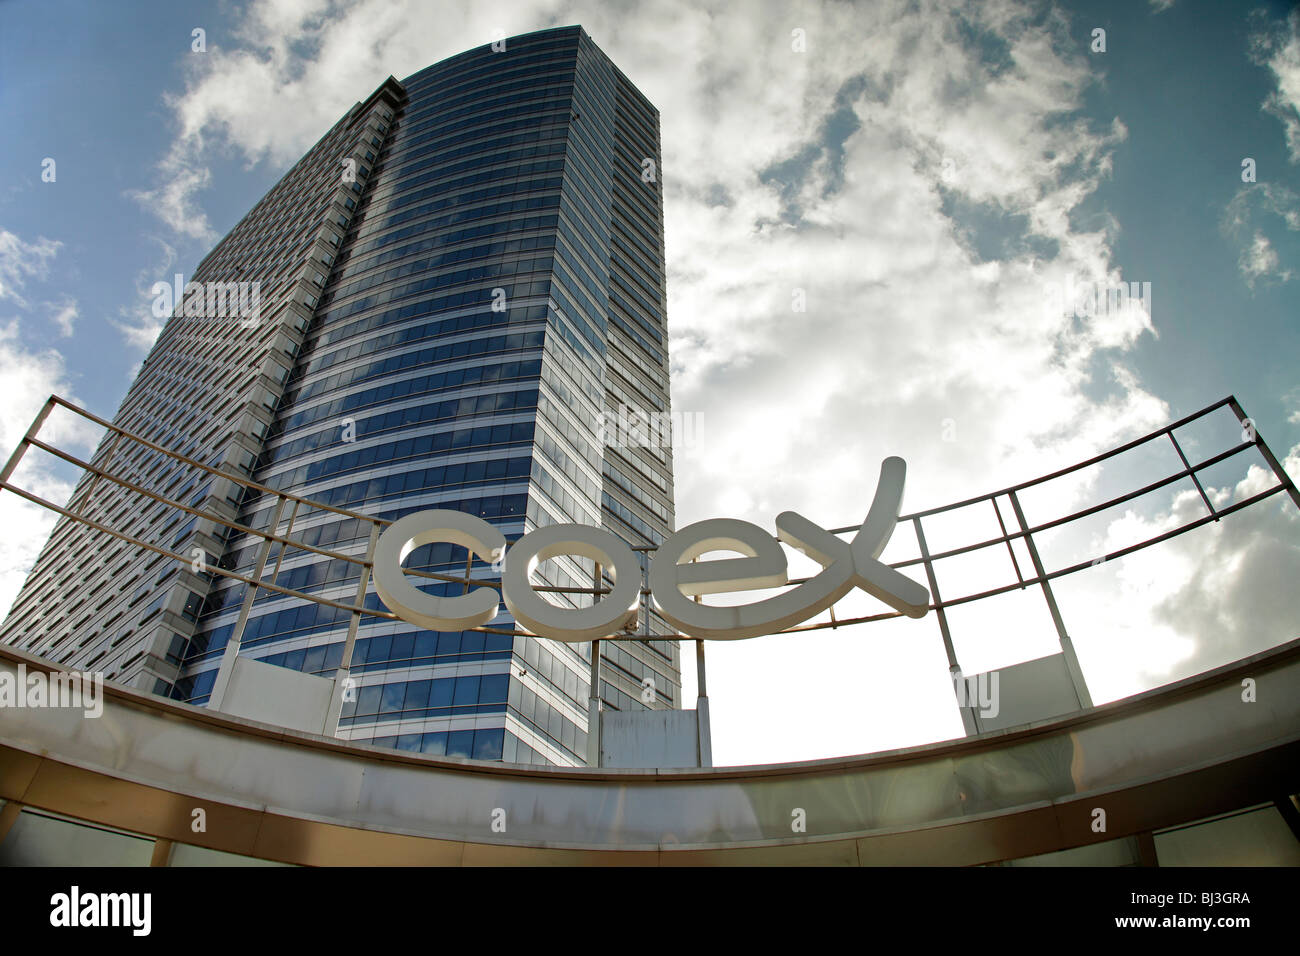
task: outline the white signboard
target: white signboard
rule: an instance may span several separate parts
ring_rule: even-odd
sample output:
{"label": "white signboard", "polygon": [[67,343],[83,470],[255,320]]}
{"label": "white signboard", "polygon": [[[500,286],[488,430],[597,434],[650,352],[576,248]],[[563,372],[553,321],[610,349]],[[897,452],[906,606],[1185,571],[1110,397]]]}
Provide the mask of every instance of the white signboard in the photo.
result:
{"label": "white signboard", "polygon": [[[657,611],[686,636],[728,641],[770,634],[806,621],[858,587],[909,617],[920,618],[928,612],[929,590],[878,560],[898,521],[907,464],[894,456],[882,463],[880,477],[869,513],[851,542],[842,540],[793,511],[777,516],[775,538],[755,524],[735,519],[706,519],[675,532],[660,547],[649,568],[649,586]],[[418,546],[442,542],[463,546],[484,561],[502,565],[502,597],[518,624],[534,634],[566,642],[585,642],[615,635],[636,619],[640,596],[640,564],[627,544],[607,530],[579,524],[556,524],[527,533],[508,549],[504,536],[487,521],[462,512],[432,510],[409,515],[388,526],[378,540],[373,569],[376,591],[387,606],[403,620],[431,630],[457,630],[487,625],[497,614],[498,593],[484,586],[457,596],[428,595],[415,587],[402,571],[402,561]],[[530,574],[543,560],[562,555],[577,555],[598,562],[614,581],[612,592],[585,609],[561,608],[544,599],[530,583]],[[783,586],[788,583],[786,556],[779,542],[790,544],[822,565],[820,573],[788,591],[753,603],[723,607],[695,603],[691,597]],[[694,561],[698,556],[715,551],[733,551],[742,557]]]}

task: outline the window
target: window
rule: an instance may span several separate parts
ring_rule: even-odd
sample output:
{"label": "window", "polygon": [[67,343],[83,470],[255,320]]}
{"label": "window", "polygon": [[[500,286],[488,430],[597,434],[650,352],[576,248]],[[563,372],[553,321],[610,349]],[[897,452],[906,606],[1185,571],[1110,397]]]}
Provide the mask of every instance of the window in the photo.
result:
{"label": "window", "polygon": [[[162,610],[169,597],[168,593],[165,592],[160,595],[152,602],[146,608],[138,622],[142,624],[147,621]],[[130,632],[128,628],[114,643],[116,645]]]}
{"label": "window", "polygon": [[196,623],[202,604],[202,598],[197,594],[190,592],[181,611],[182,616],[191,621]]}
{"label": "window", "polygon": [[186,644],[186,639],[177,634],[173,634],[170,640],[166,654],[166,658],[169,662],[180,665]]}
{"label": "window", "polygon": [[448,734],[446,752],[448,756],[471,757],[473,749],[475,731],[471,730],[453,731]]}

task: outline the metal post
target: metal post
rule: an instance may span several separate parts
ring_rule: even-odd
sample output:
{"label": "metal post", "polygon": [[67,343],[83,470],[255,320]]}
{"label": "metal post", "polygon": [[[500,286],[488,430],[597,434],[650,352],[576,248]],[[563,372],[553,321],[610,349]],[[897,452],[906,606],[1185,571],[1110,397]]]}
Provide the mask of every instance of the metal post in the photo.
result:
{"label": "metal post", "polygon": [[24,805],[15,800],[8,800],[0,811],[0,843],[3,843],[5,838],[18,818]]}
{"label": "metal post", "polygon": [[69,502],[68,509],[88,518],[92,515],[89,505],[91,496],[101,476],[101,472],[108,472],[110,463],[120,438],[120,433],[112,432],[107,440],[106,451],[98,466],[98,470],[91,472],[85,492],[76,503]]}
{"label": "metal post", "polygon": [[1216,522],[1221,520],[1208,497],[1200,481],[1171,429],[1167,434],[1185,468],[1189,473],[1207,509]]}
{"label": "metal post", "polygon": [[710,706],[707,691],[704,640],[696,639],[697,681],[698,685],[696,714],[697,732],[697,754],[699,766],[703,768],[712,767]]}
{"label": "metal post", "polygon": [[1258,450],[1272,469],[1276,476],[1286,489],[1296,507],[1300,510],[1300,491],[1267,445],[1252,421],[1247,417],[1243,409],[1234,397],[1229,397],[1229,405],[1243,427],[1247,421],[1251,421],[1250,429]]}
{"label": "metal post", "polygon": [[650,556],[647,551],[639,551],[638,555],[641,563],[642,581],[640,601],[644,609],[643,629],[642,630],[643,640],[648,640],[651,632],[650,627],[651,623],[652,603],[650,598],[649,575]]}
{"label": "metal post", "polygon": [[[256,594],[257,588],[255,584],[248,584],[237,621],[225,648],[209,700],[209,707],[214,710],[220,710],[227,688],[245,628]],[[251,577],[255,581],[261,581],[273,541],[271,537],[267,535],[260,550],[256,569]],[[275,534],[286,499],[279,495],[269,527],[271,535]]]}
{"label": "metal post", "polygon": [[959,707],[964,729],[967,735],[978,735],[980,730],[977,712],[970,700],[971,696],[967,691],[965,680],[957,660],[945,611],[919,516],[912,519],[930,590],[933,600],[950,671],[950,679],[956,694],[956,684],[959,679],[963,681]]}
{"label": "metal post", "polygon": [[[326,725],[326,732],[337,737],[344,695],[349,685],[351,664],[360,621],[360,611],[353,611],[350,615],[349,625],[340,664],[335,674],[335,686]],[[354,603],[357,607],[363,606],[373,564],[375,549],[379,534],[379,523],[372,523],[366,551],[366,564],[361,567],[356,597]]]}
{"label": "metal post", "polygon": [[155,842],[150,863],[150,867],[169,867],[174,845],[173,840],[159,837]]}
{"label": "metal post", "polygon": [[[697,725],[697,756],[700,767],[712,767],[711,740],[711,713],[707,690],[704,643],[703,639],[696,639],[697,693],[696,721]],[[702,595],[697,595],[692,599],[698,604],[703,604]],[[691,562],[698,561],[698,557]]]}
{"label": "metal post", "polygon": [[[366,552],[366,564],[361,568],[355,605],[359,607],[363,605],[366,590],[368,586],[371,569],[373,565],[374,553],[379,534],[379,523],[372,524]],[[350,670],[355,642],[359,626],[360,612],[355,610],[351,615],[349,626],[339,670],[346,676],[346,671]]]}
{"label": "metal post", "polygon": [[45,403],[32,422],[24,436],[12,453],[5,465],[0,471],[0,482],[7,482],[23,456],[29,443],[37,434],[52,410],[55,403],[54,397],[52,395]]}
{"label": "metal post", "polygon": [[[292,532],[293,524],[301,502],[300,500],[295,500],[283,534],[279,534],[278,525],[273,528],[273,533],[288,540]],[[282,543],[271,577],[271,583],[276,583],[288,545]]]}
{"label": "metal post", "polygon": [[1066,665],[1081,708],[1089,708],[1094,706],[1081,670],[1072,642],[1068,635],[1051,587],[1015,491],[1011,490],[1008,495],[1021,530],[1054,623]]}
{"label": "metal post", "polygon": [[[600,668],[601,640],[593,640],[590,645],[591,655],[589,678],[588,729],[587,736],[587,763],[589,767],[599,767],[601,763],[601,718],[602,710],[600,694]],[[597,591],[601,588],[602,572],[601,565],[596,563],[594,573],[594,587]],[[593,595],[593,601],[598,600],[600,595]]]}
{"label": "metal post", "polygon": [[1020,570],[1018,560],[1012,546],[1011,539],[1009,535],[999,507],[997,501],[997,496],[995,495],[989,499],[993,506],[1011,560],[1018,580],[1023,591],[1025,586],[1023,576]]}

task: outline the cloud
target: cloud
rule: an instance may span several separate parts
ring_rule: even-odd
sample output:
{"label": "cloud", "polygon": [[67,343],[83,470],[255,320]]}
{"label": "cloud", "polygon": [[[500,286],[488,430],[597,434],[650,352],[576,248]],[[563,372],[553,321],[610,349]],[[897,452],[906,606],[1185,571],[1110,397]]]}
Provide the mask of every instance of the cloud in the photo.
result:
{"label": "cloud", "polygon": [[[58,394],[76,403],[62,354],[53,349],[34,350],[21,343],[19,320],[12,319],[0,325],[0,381],[4,381],[7,399],[0,407],[0,453],[6,458],[15,449],[49,394]],[[6,531],[0,539],[0,609],[7,611],[54,526],[56,515],[7,491],[0,492],[0,523]],[[10,480],[14,485],[62,506],[72,491],[75,474],[45,452],[29,448]],[[40,431],[40,438],[63,449],[88,451],[100,436],[82,420],[60,409],[54,412]]]}
{"label": "cloud", "polygon": [[[1112,597],[1111,606],[1122,606],[1129,619],[1116,629],[1122,635],[1144,634],[1168,653],[1144,655],[1149,686],[1192,675],[1265,650],[1296,637],[1294,582],[1300,579],[1300,514],[1284,492],[1233,515],[1157,546],[1126,566],[1121,580],[1125,594]],[[1177,494],[1168,508],[1148,519],[1129,514],[1111,526],[1108,533],[1116,539],[1154,536],[1206,515],[1198,492],[1190,490]],[[1254,463],[1237,483],[1226,487],[1207,486],[1206,491],[1218,509],[1277,485],[1275,475]],[[1282,464],[1294,482],[1300,475],[1300,447],[1293,446]]]}
{"label": "cloud", "polygon": [[[1251,38],[1252,57],[1273,72],[1276,87],[1264,102],[1263,109],[1275,116],[1282,124],[1292,163],[1300,161],[1300,11],[1292,11],[1283,30],[1277,31],[1273,22],[1257,27]],[[1257,14],[1256,23],[1262,23],[1262,17]]]}
{"label": "cloud", "polygon": [[1267,277],[1274,277],[1283,282],[1289,281],[1292,273],[1281,268],[1278,255],[1268,238],[1261,232],[1256,232],[1249,247],[1244,250],[1239,261],[1239,266],[1249,286],[1253,288],[1256,280]]}
{"label": "cloud", "polygon": [[65,298],[57,307],[55,314],[51,317],[51,321],[58,327],[61,335],[66,338],[72,336],[74,329],[74,323],[79,315],[78,305],[75,300]]}
{"label": "cloud", "polygon": [[1266,229],[1276,232],[1280,226],[1291,232],[1300,231],[1300,195],[1282,184],[1267,182],[1242,184],[1227,206],[1222,221],[1222,230],[1227,236],[1236,240],[1240,247],[1239,268],[1248,286],[1253,289],[1258,281],[1288,282],[1295,273],[1284,267]]}
{"label": "cloud", "polygon": [[[53,348],[33,348],[22,340],[23,321],[13,316],[0,316],[0,382],[4,383],[6,400],[0,407],[0,460],[6,460],[19,443],[44,402],[52,393],[75,401],[63,354]],[[0,541],[0,609],[7,610],[54,526],[54,514],[7,491],[0,493],[0,525],[7,531]],[[0,227],[0,301],[27,312],[36,311],[24,294],[29,284],[40,285],[48,280],[62,243],[42,237],[30,242]],[[61,505],[70,493],[75,472],[48,454],[29,448],[9,480],[16,486]],[[89,450],[99,435],[85,421],[57,408],[42,427],[39,437],[68,450]],[[78,313],[77,301],[64,295],[57,301],[40,303],[63,338],[71,335]]]}
{"label": "cloud", "polygon": [[[62,246],[61,242],[43,237],[27,242],[17,235],[0,227],[0,302],[8,301],[16,308],[30,312],[36,308],[23,293],[30,282],[45,283],[50,277],[50,267]],[[41,307],[49,312],[49,321],[57,327],[62,337],[71,337],[79,312],[77,300],[63,294],[57,301],[40,302]]]}
{"label": "cloud", "polygon": [[[129,348],[145,352],[151,349],[166,322],[166,318],[159,318],[153,314],[152,307],[154,296],[151,290],[153,285],[158,282],[173,283],[172,271],[177,259],[176,249],[159,237],[149,237],[160,246],[160,257],[155,265],[143,268],[135,277],[136,305],[119,307],[117,319],[109,319],[110,323],[122,333],[125,342]],[[130,372],[130,379],[134,378],[140,366],[136,365]]]}
{"label": "cloud", "polygon": [[137,313],[135,322],[120,322],[116,320],[110,320],[115,327],[121,332],[126,343],[130,348],[147,351],[152,347],[166,320],[159,320],[147,318]]}
{"label": "cloud", "polygon": [[0,302],[8,300],[24,310],[31,307],[22,294],[28,280],[44,281],[49,275],[49,265],[62,246],[60,242],[41,237],[32,242],[26,242],[13,233],[0,227]]}
{"label": "cloud", "polygon": [[[711,25],[730,36],[736,62],[717,62],[719,44],[680,37],[683,69],[664,109],[670,298],[675,405],[704,414],[708,438],[679,459],[680,514],[704,518],[739,488],[750,489],[757,518],[813,497],[854,510],[876,462],[892,449],[905,450],[915,467],[911,503],[951,501],[972,489],[949,476],[966,473],[994,485],[1044,471],[1156,424],[1163,409],[1115,359],[1154,324],[1141,308],[1078,319],[1049,311],[1048,291],[1067,282],[1115,285],[1121,273],[1110,260],[1107,234],[1077,231],[1068,215],[1108,174],[1111,149],[1127,135],[1121,123],[1094,129],[1077,114],[1093,67],[1067,48],[1063,20],[1034,21],[1015,4],[1000,4],[978,15],[940,4],[923,12],[901,5],[840,22],[841,8],[817,8],[824,19],[806,18],[811,57],[790,57],[784,33],[769,23]],[[1015,219],[1031,242],[1010,243],[1014,252],[986,261],[964,240],[970,229],[945,209],[950,193]],[[783,222],[781,190],[762,181],[764,169],[811,151],[803,178],[788,185],[801,215]],[[855,127],[832,152],[819,137],[841,88],[861,75],[861,91],[848,99]],[[1086,423],[1105,414],[1087,394],[1095,383],[1115,393],[1101,434]],[[727,188],[729,203],[708,202],[714,181]],[[1092,382],[1095,357],[1108,355],[1100,383]],[[942,422],[956,424],[957,441],[941,441]],[[792,309],[796,289],[806,298],[806,312]],[[792,463],[773,475],[771,461]]]}
{"label": "cloud", "polygon": [[177,147],[159,163],[158,171],[163,182],[155,188],[127,190],[127,196],[137,201],[179,235],[206,243],[213,243],[217,237],[198,201],[197,194],[211,183],[211,173],[207,168],[195,166],[192,156],[200,154],[202,147],[193,143]]}
{"label": "cloud", "polygon": [[1148,0],[1153,14],[1159,14],[1171,8],[1175,4],[1176,0]]}
{"label": "cloud", "polygon": [[180,236],[211,243],[216,237],[199,197],[213,183],[209,164],[215,155],[240,156],[249,168],[264,161],[283,166],[297,159],[358,100],[363,99],[389,75],[405,76],[478,42],[488,43],[499,29],[514,33],[560,23],[547,14],[560,4],[540,2],[530,4],[490,3],[459,6],[430,5],[412,0],[297,0],[290,2],[259,0],[248,5],[226,45],[209,36],[206,53],[188,53],[185,91],[163,95],[175,118],[176,132],[171,149],[158,165],[155,184],[130,193]]}

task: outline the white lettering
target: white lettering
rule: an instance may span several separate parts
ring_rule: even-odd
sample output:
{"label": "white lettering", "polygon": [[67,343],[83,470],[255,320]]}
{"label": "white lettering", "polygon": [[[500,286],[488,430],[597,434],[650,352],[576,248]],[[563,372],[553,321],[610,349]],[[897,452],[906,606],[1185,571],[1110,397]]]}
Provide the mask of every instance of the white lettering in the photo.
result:
{"label": "white lettering", "polygon": [[[792,511],[778,515],[776,540],[757,525],[734,519],[705,519],[677,532],[664,541],[649,568],[650,593],[664,618],[690,637],[720,640],[744,639],[772,633],[804,621],[828,608],[856,586],[909,617],[924,618],[929,605],[929,590],[878,560],[898,522],[907,464],[893,456],[882,463],[879,482],[869,513],[852,541],[845,541]],[[387,528],[378,540],[373,569],[376,590],[386,605],[405,621],[439,631],[484,626],[498,614],[498,596],[485,586],[456,597],[431,596],[417,589],[404,575],[401,564],[417,546],[438,542],[461,545],[502,573],[502,599],[519,624],[535,634],[564,642],[587,642],[616,634],[636,617],[640,594],[640,567],[629,546],[606,530],[578,524],[554,524],[523,535],[501,559],[506,543],[500,532],[484,520],[461,512],[434,510],[407,515]],[[615,583],[611,593],[586,608],[562,608],[544,599],[532,585],[530,575],[541,562],[560,555],[576,555],[597,562]],[[823,571],[787,592],[746,605],[719,607],[695,603],[689,597],[787,585],[787,560],[778,541],[796,547],[822,565]],[[743,557],[693,562],[696,557],[714,551],[734,551]]]}
{"label": "white lettering", "polygon": [[151,931],[151,893],[81,893],[78,886],[73,885],[68,893],[56,893],[51,898],[50,925],[56,927],[130,927],[134,936],[148,936]]}

